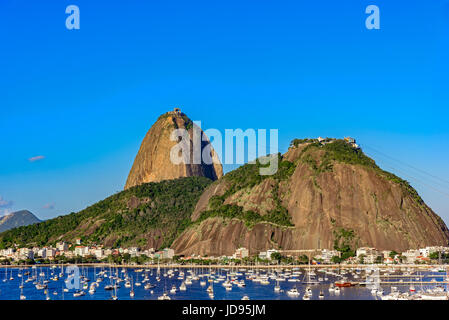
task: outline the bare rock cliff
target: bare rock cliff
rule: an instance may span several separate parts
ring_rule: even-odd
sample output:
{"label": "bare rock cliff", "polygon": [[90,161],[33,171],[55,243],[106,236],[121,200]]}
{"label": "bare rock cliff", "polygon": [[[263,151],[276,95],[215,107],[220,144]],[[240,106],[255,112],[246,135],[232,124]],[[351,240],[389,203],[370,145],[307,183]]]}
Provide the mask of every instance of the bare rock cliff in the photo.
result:
{"label": "bare rock cliff", "polygon": [[[222,166],[217,159],[212,165],[202,162],[197,164],[193,163],[193,141],[188,142],[190,146],[191,160],[190,164],[183,163],[177,164],[172,163],[170,156],[171,148],[176,145],[179,141],[171,141],[170,136],[174,129],[184,129],[188,130],[190,137],[193,137],[193,122],[183,113],[177,110],[175,111],[166,113],[159,118],[150,129],[143,140],[126,182],[125,189],[148,182],[156,182],[184,177],[197,176],[203,176],[215,180],[221,178],[223,174]],[[206,136],[206,141],[201,142],[201,150],[203,151],[205,147],[210,147],[212,158],[218,159],[215,152]],[[201,135],[205,135],[201,129]]]}

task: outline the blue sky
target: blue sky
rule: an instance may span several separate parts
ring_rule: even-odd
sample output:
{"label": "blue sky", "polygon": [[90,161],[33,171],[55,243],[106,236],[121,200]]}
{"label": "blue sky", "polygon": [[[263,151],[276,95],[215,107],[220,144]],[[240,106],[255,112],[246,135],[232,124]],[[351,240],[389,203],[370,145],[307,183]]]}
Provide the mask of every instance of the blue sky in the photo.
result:
{"label": "blue sky", "polygon": [[[449,0],[421,1],[320,1],[125,1],[29,1],[1,0],[0,5],[0,151],[0,213],[27,208],[43,219],[79,210],[122,189],[142,139],[147,131],[160,114],[179,106],[194,120],[202,120],[203,129],[278,128],[280,151],[284,152],[293,138],[325,136],[334,137],[353,136],[380,166],[410,181],[430,206],[449,223],[449,110],[449,53]],[[381,30],[365,29],[365,7],[374,3],[380,8]],[[79,5],[81,15],[81,30],[67,30],[65,8],[71,4]],[[43,156],[35,161],[28,159]]]}

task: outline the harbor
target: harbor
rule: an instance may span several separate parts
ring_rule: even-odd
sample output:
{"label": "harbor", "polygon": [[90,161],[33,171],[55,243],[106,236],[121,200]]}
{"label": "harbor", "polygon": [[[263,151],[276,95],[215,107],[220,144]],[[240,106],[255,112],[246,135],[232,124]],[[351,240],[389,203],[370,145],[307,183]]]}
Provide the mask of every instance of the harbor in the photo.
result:
{"label": "harbor", "polygon": [[368,265],[362,266],[314,266],[310,265],[294,266],[226,266],[176,265],[162,265],[140,266],[104,264],[80,265],[14,266],[1,266],[0,271],[0,300],[7,300],[224,300],[385,300],[448,300],[447,285],[449,281],[446,271],[439,266],[403,266],[399,268]]}

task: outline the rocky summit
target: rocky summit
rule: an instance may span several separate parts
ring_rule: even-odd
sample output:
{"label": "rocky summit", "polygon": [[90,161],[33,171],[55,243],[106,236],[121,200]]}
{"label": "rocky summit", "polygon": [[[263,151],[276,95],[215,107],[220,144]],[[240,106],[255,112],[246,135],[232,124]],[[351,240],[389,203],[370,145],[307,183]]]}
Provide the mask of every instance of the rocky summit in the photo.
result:
{"label": "rocky summit", "polygon": [[335,248],[344,250],[365,246],[374,247],[378,249],[402,251],[432,245],[449,245],[449,231],[442,219],[429,208],[414,189],[404,180],[379,168],[373,160],[365,155],[353,139],[304,139],[293,141],[287,153],[279,156],[279,170],[274,176],[259,176],[258,171],[259,164],[247,164],[229,173],[209,186],[201,196],[192,215],[193,224],[177,238],[171,247],[179,254],[195,254],[219,256],[233,254],[238,247],[247,247],[251,255],[272,248],[288,250]]}
{"label": "rocky summit", "polygon": [[[199,129],[201,136],[201,155],[206,148],[210,149],[211,157],[214,160],[212,164],[206,164],[202,159],[198,162],[193,161],[193,132],[195,124],[183,113],[178,109],[173,110],[160,116],[147,133],[143,140],[128,177],[126,182],[125,189],[148,182],[156,182],[184,177],[197,176],[206,177],[212,180],[220,179],[223,174],[222,166],[208,139],[205,135],[203,131]],[[188,142],[190,150],[190,159],[189,163],[182,163],[176,164],[171,161],[170,154],[172,149],[179,141],[171,139],[171,135],[174,129],[184,129],[189,132],[190,140]]]}

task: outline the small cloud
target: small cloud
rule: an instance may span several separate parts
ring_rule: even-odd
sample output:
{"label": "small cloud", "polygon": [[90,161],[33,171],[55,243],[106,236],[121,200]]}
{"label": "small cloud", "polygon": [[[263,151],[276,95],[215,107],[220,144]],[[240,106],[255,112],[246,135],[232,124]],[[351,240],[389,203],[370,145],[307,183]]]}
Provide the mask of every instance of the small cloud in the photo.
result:
{"label": "small cloud", "polygon": [[33,162],[45,159],[45,156],[39,155],[40,156],[35,156],[28,159],[28,161]]}
{"label": "small cloud", "polygon": [[2,196],[0,196],[0,208],[11,208],[13,204],[13,201],[10,201],[4,200]]}
{"label": "small cloud", "polygon": [[4,197],[0,196],[0,216],[3,216],[11,213],[11,209],[14,203],[13,201],[9,201],[2,198]]}
{"label": "small cloud", "polygon": [[43,208],[44,209],[53,210],[55,207],[55,203],[48,203],[44,205]]}

